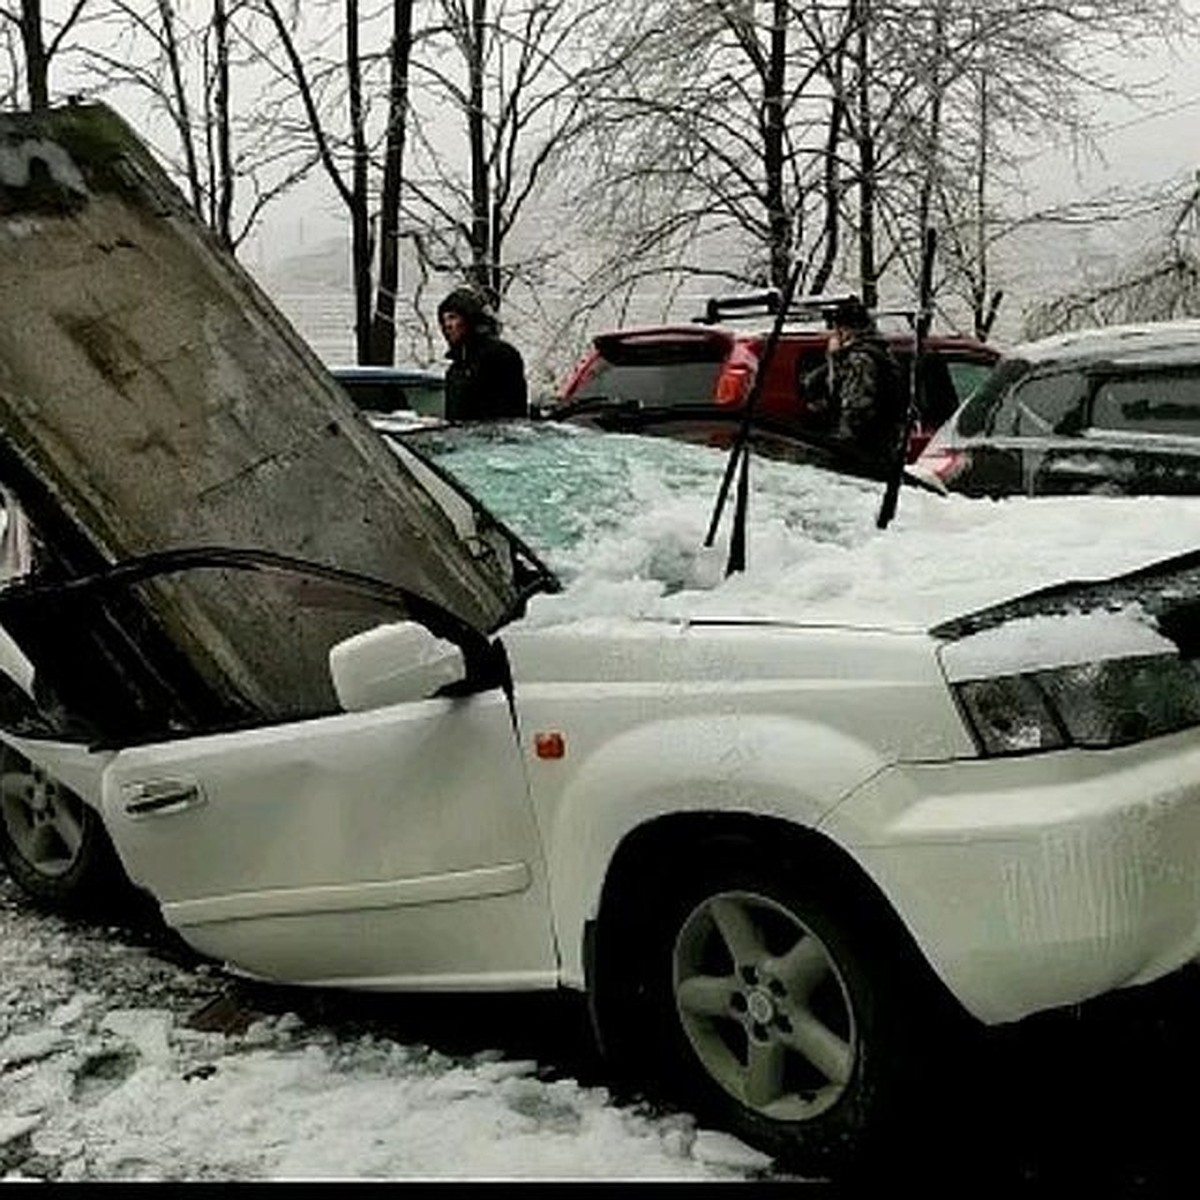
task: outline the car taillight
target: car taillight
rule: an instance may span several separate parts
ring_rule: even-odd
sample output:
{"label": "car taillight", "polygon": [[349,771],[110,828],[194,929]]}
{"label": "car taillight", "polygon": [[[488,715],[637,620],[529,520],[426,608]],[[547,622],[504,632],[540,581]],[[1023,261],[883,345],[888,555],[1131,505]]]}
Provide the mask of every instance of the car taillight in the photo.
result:
{"label": "car taillight", "polygon": [[747,398],[753,376],[753,369],[747,362],[726,362],[719,375],[715,386],[714,399],[715,403],[725,405],[738,406]]}
{"label": "car taillight", "polygon": [[926,430],[915,428],[910,432],[906,453],[906,462],[913,463],[918,459],[930,441],[931,433]]}
{"label": "car taillight", "polygon": [[961,448],[931,445],[920,455],[918,462],[920,466],[943,483],[947,483],[963,472],[968,467],[970,459],[969,452]]}

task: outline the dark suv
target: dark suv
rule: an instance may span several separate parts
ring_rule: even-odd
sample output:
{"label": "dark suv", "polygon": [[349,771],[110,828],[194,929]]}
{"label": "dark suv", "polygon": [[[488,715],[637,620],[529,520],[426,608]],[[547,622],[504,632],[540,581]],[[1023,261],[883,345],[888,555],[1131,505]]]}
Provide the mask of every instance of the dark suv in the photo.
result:
{"label": "dark suv", "polygon": [[[743,296],[711,299],[692,323],[630,328],[599,334],[571,372],[553,403],[541,411],[545,417],[720,445],[729,443],[736,431],[781,300],[776,291]],[[769,450],[772,439],[785,449],[793,438],[810,439],[818,428],[807,416],[803,380],[824,362],[829,332],[827,316],[840,297],[818,296],[796,300],[786,318],[755,409],[753,425],[758,440]],[[927,338],[921,420],[910,441],[909,460],[914,459],[933,432],[989,372],[999,354],[993,347],[969,337],[935,334]],[[914,337],[907,314],[881,310],[874,315],[899,362],[907,386]]]}
{"label": "dark suv", "polygon": [[922,480],[946,490],[976,496],[1099,494],[1200,494],[1200,320],[1106,327],[1064,334],[1012,347],[982,386],[939,431],[910,470]]}

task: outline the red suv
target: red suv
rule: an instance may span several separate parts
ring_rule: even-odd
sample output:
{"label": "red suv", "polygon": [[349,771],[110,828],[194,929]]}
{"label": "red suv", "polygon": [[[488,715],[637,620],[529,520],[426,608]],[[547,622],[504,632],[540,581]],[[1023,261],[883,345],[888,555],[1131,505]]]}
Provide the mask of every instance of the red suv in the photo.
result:
{"label": "red suv", "polygon": [[[780,301],[777,291],[711,300],[693,323],[629,328],[598,334],[566,380],[554,402],[541,412],[545,417],[719,445],[728,444],[735,434]],[[807,420],[802,380],[823,363],[829,332],[826,317],[841,296],[817,296],[796,301],[784,322],[753,417],[756,442],[769,451],[774,447],[786,455],[794,438],[811,439],[815,426]],[[933,334],[926,339],[924,399],[919,423],[909,443],[909,461],[914,459],[936,429],[981,382],[999,356],[995,348],[968,336]],[[908,379],[914,335],[906,314],[880,310],[874,315]]]}

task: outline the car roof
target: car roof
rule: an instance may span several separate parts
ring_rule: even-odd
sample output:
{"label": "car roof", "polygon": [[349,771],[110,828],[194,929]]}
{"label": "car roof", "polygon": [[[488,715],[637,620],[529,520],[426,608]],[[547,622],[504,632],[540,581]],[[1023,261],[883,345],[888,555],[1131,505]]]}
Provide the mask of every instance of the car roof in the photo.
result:
{"label": "car roof", "polygon": [[[608,330],[593,336],[592,343],[595,348],[602,348],[603,344],[624,341],[650,341],[656,339],[668,340],[675,337],[697,341],[708,340],[729,342],[766,339],[772,332],[772,323],[712,324],[703,322],[635,325]],[[983,351],[999,357],[999,348],[964,334],[931,332],[926,338],[926,344],[941,348]],[[808,338],[821,346],[828,340],[829,328],[821,321],[805,321],[789,318],[781,325],[781,336],[785,338]],[[911,329],[881,329],[880,333],[888,343],[903,344],[911,341],[913,336]]]}
{"label": "car roof", "polygon": [[1022,359],[1035,364],[1060,361],[1138,359],[1150,354],[1160,361],[1164,358],[1177,358],[1181,361],[1200,358],[1200,319],[1182,319],[1177,321],[1137,323],[1097,327],[1058,334],[1014,345],[1007,352],[1007,357]]}

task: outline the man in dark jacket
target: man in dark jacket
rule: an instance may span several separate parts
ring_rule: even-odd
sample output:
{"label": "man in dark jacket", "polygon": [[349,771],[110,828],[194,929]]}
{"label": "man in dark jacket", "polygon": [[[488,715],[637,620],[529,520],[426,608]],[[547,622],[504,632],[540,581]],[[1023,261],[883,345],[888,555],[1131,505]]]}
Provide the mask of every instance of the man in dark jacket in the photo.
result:
{"label": "man in dark jacket", "polygon": [[808,409],[866,467],[885,469],[895,455],[904,426],[905,404],[899,365],[876,328],[870,315],[857,296],[841,299],[831,312],[826,364],[803,381]]}
{"label": "man in dark jacket", "polygon": [[455,421],[478,421],[524,417],[528,415],[528,395],[522,357],[515,347],[500,338],[498,322],[486,300],[472,287],[460,287],[453,290],[438,306],[437,313],[440,326],[448,345],[447,357],[450,361],[445,378],[445,418]]}

